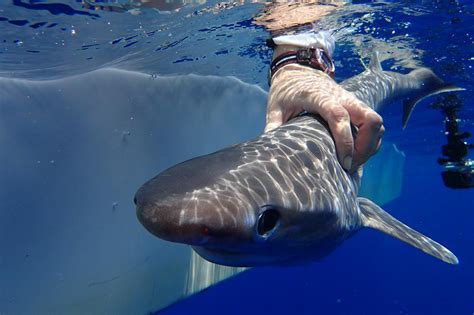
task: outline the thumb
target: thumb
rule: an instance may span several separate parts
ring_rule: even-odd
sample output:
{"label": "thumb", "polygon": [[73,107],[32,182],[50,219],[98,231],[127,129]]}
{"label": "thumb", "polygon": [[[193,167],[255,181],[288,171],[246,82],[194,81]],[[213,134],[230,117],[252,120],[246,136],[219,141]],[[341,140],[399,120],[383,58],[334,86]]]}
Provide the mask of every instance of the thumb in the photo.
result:
{"label": "thumb", "polygon": [[264,131],[265,132],[267,132],[272,130],[282,125],[284,121],[283,120],[283,114],[281,110],[279,109],[275,109],[269,111],[266,116],[266,125]]}

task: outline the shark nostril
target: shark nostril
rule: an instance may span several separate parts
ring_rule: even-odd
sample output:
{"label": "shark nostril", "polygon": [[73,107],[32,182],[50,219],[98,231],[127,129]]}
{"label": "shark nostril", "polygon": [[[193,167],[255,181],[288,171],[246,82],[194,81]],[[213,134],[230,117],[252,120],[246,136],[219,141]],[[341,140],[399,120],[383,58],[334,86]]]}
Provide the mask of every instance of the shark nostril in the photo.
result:
{"label": "shark nostril", "polygon": [[266,239],[278,228],[280,221],[280,216],[279,212],[275,209],[271,207],[266,207],[263,212],[259,215],[257,225],[257,231],[258,235]]}

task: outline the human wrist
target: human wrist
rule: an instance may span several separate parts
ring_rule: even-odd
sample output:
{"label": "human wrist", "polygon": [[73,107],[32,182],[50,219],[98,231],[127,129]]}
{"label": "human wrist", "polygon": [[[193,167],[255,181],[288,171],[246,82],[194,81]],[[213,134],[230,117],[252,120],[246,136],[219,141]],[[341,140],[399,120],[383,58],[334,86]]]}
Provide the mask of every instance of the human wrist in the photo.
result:
{"label": "human wrist", "polygon": [[317,70],[297,64],[290,64],[285,66],[274,75],[269,93],[272,102],[279,102],[291,104],[302,107],[307,107],[307,105],[315,102],[319,104],[323,98],[326,99],[331,97],[330,92],[339,87],[329,76],[321,71]]}
{"label": "human wrist", "polygon": [[336,85],[334,80],[327,74],[319,70],[295,63],[293,63],[284,66],[274,73],[272,80],[272,88],[274,83],[280,82],[277,84],[281,84],[281,81],[285,82],[291,82],[292,85],[296,87],[302,88],[305,90],[311,90],[319,88],[322,85],[327,85],[323,82],[327,82],[329,81]]}
{"label": "human wrist", "polygon": [[287,65],[295,63],[327,73],[332,77],[334,74],[334,64],[331,57],[334,50],[334,39],[330,33],[325,31],[319,32],[309,32],[296,35],[289,35],[281,36],[267,40],[267,45],[273,48],[274,52],[268,75],[269,84],[271,85],[273,75]]}

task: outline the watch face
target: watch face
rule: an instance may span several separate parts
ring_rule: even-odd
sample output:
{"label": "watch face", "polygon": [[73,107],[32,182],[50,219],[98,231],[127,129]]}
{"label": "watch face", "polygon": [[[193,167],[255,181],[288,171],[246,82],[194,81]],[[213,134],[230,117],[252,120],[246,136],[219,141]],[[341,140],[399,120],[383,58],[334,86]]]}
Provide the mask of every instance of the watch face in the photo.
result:
{"label": "watch face", "polygon": [[297,51],[297,58],[298,62],[303,61],[308,63],[311,58],[312,53],[310,49],[301,49]]}

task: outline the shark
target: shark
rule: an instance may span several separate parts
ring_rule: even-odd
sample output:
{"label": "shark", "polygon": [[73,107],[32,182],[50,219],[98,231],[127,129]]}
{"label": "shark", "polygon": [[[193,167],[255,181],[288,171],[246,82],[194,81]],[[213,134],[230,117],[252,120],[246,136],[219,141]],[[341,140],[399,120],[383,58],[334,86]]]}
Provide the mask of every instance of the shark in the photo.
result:
{"label": "shark", "polygon": [[[291,265],[322,259],[362,228],[371,228],[389,235],[449,264],[458,264],[458,259],[450,250],[399,221],[372,201],[358,196],[362,172],[347,173],[338,162],[334,141],[325,121],[318,116],[305,113],[300,115],[283,125],[252,140],[237,144],[210,154],[194,158],[171,167],[148,181],[139,188],[134,197],[138,219],[147,230],[157,237],[168,241],[187,244],[206,260],[221,265],[246,267],[272,265]],[[459,90],[456,86],[445,83],[428,68],[419,68],[403,74],[383,70],[375,53],[365,71],[342,82],[341,86],[353,93],[370,107],[378,111],[385,105],[401,98],[405,99],[403,119],[404,127],[416,104],[425,97],[444,92]]]}

